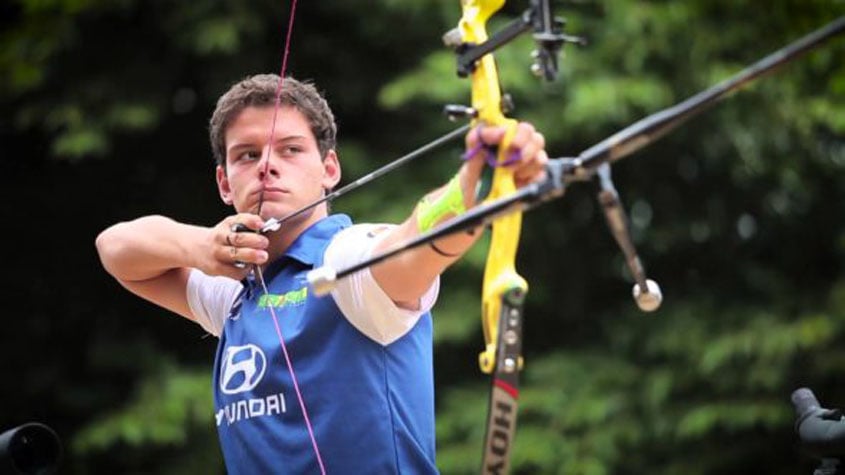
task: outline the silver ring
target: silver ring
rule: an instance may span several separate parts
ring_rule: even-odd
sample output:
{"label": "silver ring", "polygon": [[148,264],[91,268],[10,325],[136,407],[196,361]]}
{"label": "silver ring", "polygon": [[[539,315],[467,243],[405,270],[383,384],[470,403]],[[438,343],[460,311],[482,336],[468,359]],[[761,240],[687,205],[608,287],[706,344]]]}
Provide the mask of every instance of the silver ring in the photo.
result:
{"label": "silver ring", "polygon": [[233,264],[233,266],[239,269],[243,269],[246,268],[247,264],[245,262],[241,261],[235,261]]}

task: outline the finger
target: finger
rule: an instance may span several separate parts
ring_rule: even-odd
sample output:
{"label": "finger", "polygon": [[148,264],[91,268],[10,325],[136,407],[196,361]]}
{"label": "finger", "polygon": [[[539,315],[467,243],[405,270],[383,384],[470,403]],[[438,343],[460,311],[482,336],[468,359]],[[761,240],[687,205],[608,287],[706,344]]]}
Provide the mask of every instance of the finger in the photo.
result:
{"label": "finger", "polygon": [[548,158],[545,152],[546,143],[543,134],[535,131],[532,135],[531,141],[525,146],[523,153],[523,157],[526,157],[529,161],[534,162],[542,161],[541,166],[544,166]]}
{"label": "finger", "polygon": [[228,246],[232,246],[244,248],[265,249],[269,248],[269,239],[265,236],[256,232],[228,232],[225,239]]}
{"label": "finger", "polygon": [[255,264],[260,265],[266,263],[268,259],[268,253],[263,250],[248,248],[235,248],[236,252],[233,256],[234,261],[236,264],[239,262],[247,264]]}
{"label": "finger", "polygon": [[488,127],[483,127],[479,135],[481,141],[486,145],[499,145],[502,141],[506,135],[507,131],[506,127],[498,126],[492,126]]}
{"label": "finger", "polygon": [[466,147],[468,150],[476,147],[480,145],[485,146],[494,146],[500,143],[503,138],[504,138],[506,131],[505,127],[499,126],[479,125],[466,134],[465,141]]}
{"label": "finger", "polygon": [[546,178],[546,167],[548,163],[548,157],[545,150],[540,150],[533,158],[525,163],[514,171],[514,180],[516,185],[520,187],[530,183],[539,181]]}
{"label": "finger", "polygon": [[[533,126],[523,123],[518,127],[513,139],[510,144],[510,149],[513,153],[518,152],[522,162],[533,161],[537,159],[539,153],[545,149],[545,139],[543,135],[535,130]],[[515,162],[513,166],[520,167],[520,162]]]}
{"label": "finger", "polygon": [[525,122],[519,122],[516,127],[510,143],[511,148],[521,148],[530,144],[534,139],[535,135],[537,132],[532,124]]}
{"label": "finger", "polygon": [[225,266],[231,266],[238,262],[248,264],[263,264],[268,261],[269,255],[266,249],[269,247],[269,242],[266,237],[255,233],[232,233],[226,230],[226,234],[219,238],[219,243],[215,248],[213,252],[213,257],[216,262]]}
{"label": "finger", "polygon": [[521,160],[511,166],[515,174],[523,176],[535,173],[546,166],[548,161],[548,157],[545,151],[545,142],[542,135],[535,132],[531,141],[524,146],[521,150]]}
{"label": "finger", "polygon": [[264,224],[264,220],[258,215],[247,213],[240,213],[225,220],[229,229],[233,232],[242,232],[249,231],[258,232]]}
{"label": "finger", "polygon": [[235,267],[243,269],[246,265],[255,264],[264,264],[268,258],[267,252],[263,250],[247,248],[240,248],[231,246],[227,248],[228,250],[228,262],[235,266]]}

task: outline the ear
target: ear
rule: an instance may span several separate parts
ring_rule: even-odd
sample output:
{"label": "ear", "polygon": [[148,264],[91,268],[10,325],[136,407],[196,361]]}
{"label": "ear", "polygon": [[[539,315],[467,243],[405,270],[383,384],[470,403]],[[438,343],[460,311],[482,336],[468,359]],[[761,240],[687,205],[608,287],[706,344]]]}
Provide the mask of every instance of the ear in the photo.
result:
{"label": "ear", "polygon": [[232,191],[230,187],[226,171],[223,166],[218,165],[216,168],[216,179],[220,196],[223,202],[228,205],[232,205],[233,203],[231,195],[232,195]]}
{"label": "ear", "polygon": [[341,169],[338,157],[336,151],[333,149],[327,152],[323,161],[324,171],[324,177],[323,175],[322,185],[325,190],[331,190],[341,181]]}

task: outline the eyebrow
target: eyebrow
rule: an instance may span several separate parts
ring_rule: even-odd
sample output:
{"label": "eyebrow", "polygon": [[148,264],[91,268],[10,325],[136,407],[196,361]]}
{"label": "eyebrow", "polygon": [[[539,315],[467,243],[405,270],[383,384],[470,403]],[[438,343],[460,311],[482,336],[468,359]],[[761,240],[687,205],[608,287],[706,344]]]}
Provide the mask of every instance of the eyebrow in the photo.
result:
{"label": "eyebrow", "polygon": [[[230,153],[235,153],[244,150],[256,148],[264,148],[257,145],[254,140],[247,140],[239,143],[236,143],[227,149],[227,155]],[[292,141],[307,140],[307,136],[303,135],[294,134],[281,137],[274,138],[275,146]]]}

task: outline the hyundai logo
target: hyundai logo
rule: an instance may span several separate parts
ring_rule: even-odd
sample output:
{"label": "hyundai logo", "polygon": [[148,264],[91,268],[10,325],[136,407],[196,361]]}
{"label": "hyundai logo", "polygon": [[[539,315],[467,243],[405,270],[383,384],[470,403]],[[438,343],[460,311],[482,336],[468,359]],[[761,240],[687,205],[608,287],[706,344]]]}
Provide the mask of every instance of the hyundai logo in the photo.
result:
{"label": "hyundai logo", "polygon": [[266,358],[263,352],[258,346],[251,344],[241,346],[229,346],[224,351],[220,372],[220,389],[225,394],[235,394],[251,390],[256,387],[261,380],[266,369]]}

